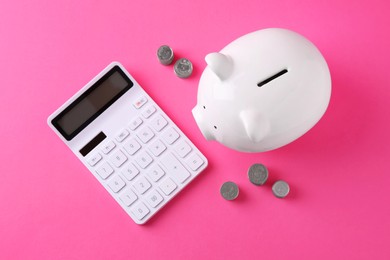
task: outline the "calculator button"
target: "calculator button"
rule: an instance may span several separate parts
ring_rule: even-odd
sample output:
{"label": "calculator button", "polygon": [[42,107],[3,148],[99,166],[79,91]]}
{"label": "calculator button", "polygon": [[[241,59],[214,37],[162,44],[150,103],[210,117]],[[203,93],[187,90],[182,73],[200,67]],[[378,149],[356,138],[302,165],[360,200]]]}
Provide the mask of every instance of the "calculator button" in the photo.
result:
{"label": "calculator button", "polygon": [[163,200],[163,198],[157,190],[154,190],[148,194],[147,199],[148,203],[154,208],[158,206]]}
{"label": "calculator button", "polygon": [[134,130],[138,128],[143,122],[141,118],[139,117],[138,117],[134,119],[130,122],[129,127],[132,130]]}
{"label": "calculator button", "polygon": [[116,193],[122,189],[126,184],[121,178],[120,176],[116,175],[114,177],[109,180],[108,185],[112,191]]}
{"label": "calculator button", "polygon": [[107,179],[107,177],[109,177],[114,171],[112,167],[106,162],[102,164],[96,171],[99,176],[103,179]]}
{"label": "calculator button", "polygon": [[166,150],[166,146],[160,141],[162,140],[158,140],[152,144],[149,148],[153,154],[153,155],[158,156]]}
{"label": "calculator button", "polygon": [[139,131],[137,135],[143,143],[147,143],[148,142],[154,137],[154,133],[152,131],[149,127],[146,126]]}
{"label": "calculator button", "polygon": [[130,181],[136,177],[139,173],[139,171],[132,163],[128,163],[122,171],[122,175],[128,180]]}
{"label": "calculator button", "polygon": [[172,179],[168,178],[164,180],[159,187],[164,193],[164,194],[168,196],[169,195],[177,188],[177,186]]}
{"label": "calculator button", "polygon": [[117,134],[116,139],[118,142],[122,142],[125,138],[127,138],[128,135],[129,137],[129,132],[125,129],[123,129]]}
{"label": "calculator button", "polygon": [[127,206],[129,206],[134,203],[137,199],[138,198],[136,194],[132,191],[130,189],[126,189],[123,193],[121,193],[119,197],[122,202]]}
{"label": "calculator button", "polygon": [[127,161],[127,158],[125,154],[120,150],[119,150],[113,154],[110,158],[111,162],[117,167],[121,167],[119,166],[123,165],[123,163]]}
{"label": "calculator button", "polygon": [[148,118],[156,112],[156,108],[153,106],[151,106],[149,107],[142,112],[142,116],[145,118]]}
{"label": "calculator button", "polygon": [[184,183],[187,178],[190,177],[190,174],[176,158],[171,153],[167,153],[161,160],[161,163],[166,167],[171,176],[173,176],[175,180],[176,180],[181,183]]}
{"label": "calculator button", "polygon": [[174,128],[171,128],[169,129],[163,133],[163,137],[164,141],[168,143],[169,144],[173,144],[179,137],[180,136]]}
{"label": "calculator button", "polygon": [[141,97],[136,100],[135,101],[133,104],[136,109],[138,109],[142,107],[147,101],[147,98],[144,96]]}
{"label": "calculator button", "polygon": [[158,164],[156,164],[148,171],[148,175],[152,181],[156,182],[162,178],[165,174],[165,173]]}
{"label": "calculator button", "polygon": [[135,189],[136,189],[138,193],[142,194],[146,192],[151,186],[150,182],[144,177],[142,175],[141,177],[137,179],[135,183],[133,185]]}
{"label": "calculator button", "polygon": [[192,149],[188,143],[186,141],[182,140],[176,145],[175,149],[178,154],[181,158],[183,158],[190,153]]}
{"label": "calculator button", "polygon": [[136,161],[141,168],[145,169],[153,160],[153,159],[150,155],[145,152],[141,153],[137,158]]}
{"label": "calculator button", "polygon": [[92,155],[88,160],[89,165],[92,166],[96,165],[102,158],[102,157],[99,153],[95,153],[97,154]]}
{"label": "calculator button", "polygon": [[160,132],[168,123],[161,115],[156,116],[150,123],[151,125],[156,131]]}
{"label": "calculator button", "polygon": [[189,167],[194,171],[195,171],[201,166],[202,166],[204,162],[202,158],[198,155],[196,154],[194,154],[187,158],[186,162]]}
{"label": "calculator button", "polygon": [[137,140],[133,138],[133,139],[130,140],[126,143],[124,145],[125,150],[131,155],[134,155],[141,147],[141,146],[137,141]]}
{"label": "calculator button", "polygon": [[110,153],[116,146],[114,142],[113,141],[109,141],[105,143],[102,148],[103,153],[106,154]]}
{"label": "calculator button", "polygon": [[150,211],[147,207],[143,202],[138,202],[138,203],[134,205],[131,209],[132,213],[135,215],[138,220],[142,220]]}

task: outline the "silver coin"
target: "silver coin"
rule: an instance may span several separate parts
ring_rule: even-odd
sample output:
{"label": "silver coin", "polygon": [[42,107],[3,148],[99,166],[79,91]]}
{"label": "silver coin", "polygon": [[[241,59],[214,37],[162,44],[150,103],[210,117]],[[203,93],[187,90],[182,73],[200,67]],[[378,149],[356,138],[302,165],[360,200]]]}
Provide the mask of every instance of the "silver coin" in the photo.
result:
{"label": "silver coin", "polygon": [[162,63],[164,65],[168,65],[172,63],[174,56],[173,50],[168,46],[166,45],[161,45],[157,51],[157,56],[161,64]]}
{"label": "silver coin", "polygon": [[239,193],[239,190],[237,185],[233,182],[228,181],[223,184],[220,189],[220,192],[223,198],[224,198],[227,200],[233,200],[237,198]]}
{"label": "silver coin", "polygon": [[273,184],[272,189],[274,195],[279,198],[283,198],[287,196],[290,190],[289,184],[284,181],[280,180]]}
{"label": "silver coin", "polygon": [[181,78],[185,78],[189,77],[192,73],[193,71],[193,67],[192,62],[185,58],[180,58],[182,59],[177,60],[174,66],[174,71],[177,76]]}
{"label": "silver coin", "polygon": [[266,167],[262,164],[253,164],[248,170],[248,175],[250,182],[256,185],[262,185],[267,181],[268,177],[268,171]]}

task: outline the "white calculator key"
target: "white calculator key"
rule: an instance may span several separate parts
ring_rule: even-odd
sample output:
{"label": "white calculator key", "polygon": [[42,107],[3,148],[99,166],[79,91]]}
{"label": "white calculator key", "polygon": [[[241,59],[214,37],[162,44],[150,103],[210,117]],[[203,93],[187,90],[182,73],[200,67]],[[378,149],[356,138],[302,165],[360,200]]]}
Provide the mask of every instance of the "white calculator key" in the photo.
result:
{"label": "white calculator key", "polygon": [[156,182],[162,178],[165,174],[165,173],[158,164],[155,164],[149,169],[148,174],[151,180],[155,182]]}
{"label": "white calculator key", "polygon": [[127,158],[125,154],[120,150],[116,151],[110,158],[111,162],[117,167],[121,167],[119,166],[123,165],[123,163],[127,161]]}
{"label": "white calculator key", "polygon": [[129,137],[129,133],[126,129],[122,129],[116,136],[116,140],[119,142],[121,142],[126,138],[127,138],[128,135]]}
{"label": "white calculator key", "polygon": [[138,109],[142,107],[147,101],[147,98],[144,96],[141,97],[136,100],[135,100],[133,104],[136,109]]}
{"label": "white calculator key", "polygon": [[142,220],[150,211],[147,207],[143,202],[138,202],[138,203],[134,205],[131,209],[132,213],[135,215],[138,220]]}
{"label": "white calculator key", "polygon": [[122,175],[128,180],[130,181],[136,177],[139,173],[139,171],[132,163],[128,163],[122,171]]}
{"label": "white calculator key", "polygon": [[147,199],[148,203],[154,208],[158,206],[163,200],[163,198],[157,190],[154,190],[148,194]]}
{"label": "white calculator key", "polygon": [[88,162],[90,166],[93,166],[97,164],[102,158],[102,156],[98,153],[95,154],[90,157],[89,156]]}
{"label": "white calculator key", "polygon": [[160,188],[164,193],[164,194],[168,196],[169,195],[177,188],[177,186],[172,179],[168,178],[164,180],[162,184],[161,182]]}
{"label": "white calculator key", "polygon": [[106,162],[102,164],[96,171],[99,176],[103,179],[105,179],[111,175],[114,171],[112,167]]}
{"label": "white calculator key", "polygon": [[158,156],[166,150],[166,146],[160,141],[162,140],[158,140],[154,142],[149,148],[153,154],[153,155]]}
{"label": "white calculator key", "polygon": [[163,133],[163,137],[164,141],[168,143],[169,144],[173,144],[180,136],[174,128],[170,128]]}
{"label": "white calculator key", "polygon": [[153,161],[153,159],[150,155],[145,152],[144,152],[140,154],[139,154],[136,160],[136,161],[141,168],[144,169]]}
{"label": "white calculator key", "polygon": [[190,173],[184,167],[171,153],[167,153],[161,160],[161,163],[166,167],[170,175],[174,177],[174,179],[181,183],[184,183],[187,178],[190,177]]}
{"label": "white calculator key", "polygon": [[144,177],[142,176],[135,181],[133,185],[135,189],[136,189],[138,193],[142,194],[146,192],[151,186],[150,182]]}
{"label": "white calculator key", "polygon": [[185,140],[181,140],[176,146],[175,149],[178,154],[181,158],[183,158],[190,153],[192,149]]}
{"label": "white calculator key", "polygon": [[134,203],[137,199],[138,198],[136,194],[132,191],[130,189],[126,189],[125,191],[121,193],[119,197],[123,203],[127,206],[129,206]]}
{"label": "white calculator key", "polygon": [[194,171],[196,171],[199,167],[203,165],[204,162],[202,158],[197,154],[193,154],[188,158],[187,158],[186,162],[189,167]]}
{"label": "white calculator key", "polygon": [[152,130],[147,126],[146,126],[140,130],[137,135],[143,143],[146,143],[150,141],[154,136],[154,134]]}
{"label": "white calculator key", "polygon": [[108,185],[112,191],[116,193],[122,189],[126,184],[120,177],[121,176],[115,175],[114,177],[109,180]]}
{"label": "white calculator key", "polygon": [[134,130],[138,128],[143,122],[141,118],[139,117],[138,117],[134,119],[130,122],[129,127],[132,130]]}
{"label": "white calculator key", "polygon": [[149,107],[143,111],[142,115],[144,118],[148,118],[156,112],[156,108],[153,106],[151,106]]}
{"label": "white calculator key", "polygon": [[102,146],[102,150],[104,154],[107,154],[111,152],[116,146],[114,142],[113,141],[109,141],[107,142]]}
{"label": "white calculator key", "polygon": [[126,151],[127,152],[131,155],[134,155],[141,147],[141,146],[136,139],[135,140],[134,138],[130,140],[124,144],[124,147]]}
{"label": "white calculator key", "polygon": [[150,123],[151,125],[156,131],[160,132],[168,123],[161,115],[156,116]]}

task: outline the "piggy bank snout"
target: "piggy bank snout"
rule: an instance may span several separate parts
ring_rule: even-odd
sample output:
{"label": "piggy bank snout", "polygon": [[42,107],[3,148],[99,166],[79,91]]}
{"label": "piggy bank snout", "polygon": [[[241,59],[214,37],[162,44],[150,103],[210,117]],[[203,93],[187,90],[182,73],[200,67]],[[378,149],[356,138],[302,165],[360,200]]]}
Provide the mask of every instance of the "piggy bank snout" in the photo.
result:
{"label": "piggy bank snout", "polygon": [[199,128],[204,136],[207,140],[215,140],[215,136],[210,132],[203,114],[202,108],[198,105],[193,108],[192,113]]}

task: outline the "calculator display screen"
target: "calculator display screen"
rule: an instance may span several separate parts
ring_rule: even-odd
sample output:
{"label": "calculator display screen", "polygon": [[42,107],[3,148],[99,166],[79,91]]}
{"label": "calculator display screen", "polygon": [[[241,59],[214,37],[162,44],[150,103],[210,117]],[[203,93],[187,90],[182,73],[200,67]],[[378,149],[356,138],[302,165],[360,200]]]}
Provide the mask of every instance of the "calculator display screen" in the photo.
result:
{"label": "calculator display screen", "polygon": [[118,66],[115,66],[88,89],[67,107],[57,116],[52,121],[52,123],[65,138],[66,140],[70,140],[80,132],[118,99],[129,89],[133,86],[133,83]]}

